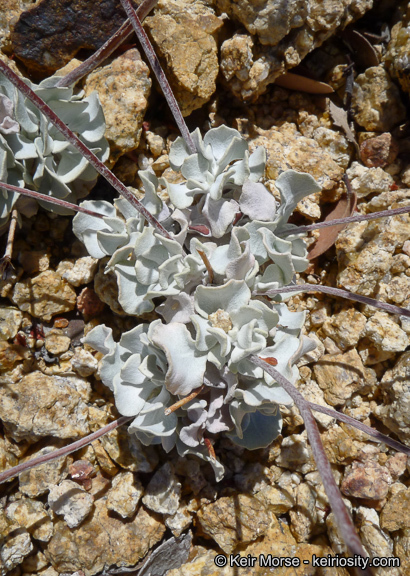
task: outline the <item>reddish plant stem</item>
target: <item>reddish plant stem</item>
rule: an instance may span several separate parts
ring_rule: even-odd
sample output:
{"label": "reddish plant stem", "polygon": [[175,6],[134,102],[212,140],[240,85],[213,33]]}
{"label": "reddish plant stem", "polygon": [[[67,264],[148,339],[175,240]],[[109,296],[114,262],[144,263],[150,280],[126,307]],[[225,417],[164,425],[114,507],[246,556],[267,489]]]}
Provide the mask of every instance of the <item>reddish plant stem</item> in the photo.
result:
{"label": "reddish plant stem", "polygon": [[203,391],[204,387],[204,384],[187,396],[181,399],[166,409],[165,409],[164,413],[166,416],[170,414],[186,404],[196,397]]}
{"label": "reddish plant stem", "polygon": [[[322,443],[319,430],[308,403],[294,385],[275,369],[257,356],[253,355],[248,358],[256,365],[261,368],[269,374],[289,395],[293,399],[303,418],[314,458],[319,472],[340,533],[343,540],[352,555],[356,554],[366,558],[367,556],[363,548],[349,514],[343,501],[338,487],[334,479],[331,467]],[[365,569],[360,573],[369,576],[373,576],[371,569]]]}
{"label": "reddish plant stem", "polygon": [[76,212],[81,212],[99,218],[104,218],[104,215],[87,209],[76,205],[66,201],[33,191],[27,189],[14,186],[6,183],[0,182],[0,188],[16,192],[22,195],[30,197],[47,202],[58,205]]}
{"label": "reddish plant stem", "polygon": [[256,293],[253,295],[259,295],[271,297],[277,295],[295,292],[319,292],[359,302],[363,304],[372,306],[390,312],[390,313],[410,317],[410,310],[405,308],[383,302],[361,295],[356,294],[352,292],[327,286],[307,284],[302,284],[298,285],[288,286],[282,288],[269,290],[264,293]]}
{"label": "reddish plant stem", "polygon": [[41,465],[55,459],[72,453],[84,447],[108,433],[123,425],[133,419],[135,416],[129,417],[122,416],[118,419],[105,426],[99,430],[67,446],[44,455],[34,458],[5,471],[0,474],[0,484],[25,471]]}
{"label": "reddish plant stem", "polygon": [[126,12],[128,17],[139,40],[154,73],[159,83],[173,115],[179,129],[191,154],[196,153],[196,147],[181,112],[174,95],[149,39],[143,28],[140,20],[130,1],[131,0],[121,0],[121,4]]}
{"label": "reddish plant stem", "polygon": [[377,212],[370,214],[362,215],[364,214],[358,214],[353,216],[316,223],[311,225],[294,227],[290,229],[283,230],[278,232],[278,236],[288,236],[294,234],[305,233],[314,230],[334,226],[341,224],[348,224],[354,222],[369,221],[385,217],[389,217],[407,213],[410,213],[410,206],[405,206],[399,208]]}
{"label": "reddish plant stem", "polygon": [[[67,87],[74,84],[83,77],[92,71],[114,52],[133,32],[133,28],[129,20],[126,20],[113,36],[90,57],[61,79],[57,84],[58,87]],[[144,0],[137,10],[137,13],[141,21],[142,21],[157,3],[158,0]]]}
{"label": "reddish plant stem", "polygon": [[355,419],[342,413],[327,407],[323,406],[307,401],[307,403],[311,409],[311,410],[323,413],[354,427],[364,432],[376,440],[382,442],[396,450],[410,456],[410,447],[406,446],[374,429]]}
{"label": "reddish plant stem", "polygon": [[145,207],[105,165],[98,158],[68,127],[35,92],[0,59],[0,70],[21,93],[31,101],[50,121],[65,137],[88,161],[115,189],[118,193],[128,200],[131,205],[136,208],[157,231],[168,239],[174,239],[149,211]]}

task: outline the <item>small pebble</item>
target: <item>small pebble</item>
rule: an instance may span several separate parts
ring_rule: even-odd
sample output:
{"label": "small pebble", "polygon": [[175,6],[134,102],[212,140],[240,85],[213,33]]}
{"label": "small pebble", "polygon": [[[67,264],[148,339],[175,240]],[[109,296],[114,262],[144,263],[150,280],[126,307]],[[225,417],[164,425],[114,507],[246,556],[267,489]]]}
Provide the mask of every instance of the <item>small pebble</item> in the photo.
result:
{"label": "small pebble", "polygon": [[51,488],[48,498],[48,503],[51,509],[58,515],[62,515],[69,528],[74,528],[80,525],[83,520],[88,516],[92,509],[94,500],[91,494],[88,493],[76,483],[70,480],[64,480],[62,483]]}

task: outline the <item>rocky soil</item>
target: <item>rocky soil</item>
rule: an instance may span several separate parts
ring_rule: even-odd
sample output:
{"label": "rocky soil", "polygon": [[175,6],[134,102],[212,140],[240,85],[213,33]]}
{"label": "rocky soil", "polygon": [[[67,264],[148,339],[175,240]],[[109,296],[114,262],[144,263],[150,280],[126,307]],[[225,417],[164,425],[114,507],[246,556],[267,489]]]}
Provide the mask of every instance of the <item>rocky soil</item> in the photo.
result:
{"label": "rocky soil", "polygon": [[[265,185],[275,194],[274,181],[281,171],[291,168],[313,174],[323,189],[298,205],[296,219],[308,223],[322,219],[328,205],[338,201],[344,191],[342,177],[346,172],[358,199],[358,212],[367,213],[410,204],[410,126],[408,118],[410,87],[410,5],[407,1],[361,0],[301,0],[293,1],[162,0],[144,21],[190,128],[208,129],[224,123],[242,132],[252,147],[265,145],[268,156]],[[312,575],[348,576],[346,568],[312,568],[311,557],[344,552],[297,408],[283,408],[283,433],[268,449],[249,452],[220,437],[214,447],[227,472],[223,481],[216,485],[211,468],[195,459],[184,459],[155,447],[144,447],[121,427],[82,450],[25,473],[1,487],[0,503],[0,574],[49,576],[114,574],[118,568],[138,566],[134,574],[236,575],[239,568],[215,566],[217,553],[301,558],[300,568],[275,568],[278,576]],[[40,210],[30,219],[24,217],[15,241],[12,272],[0,282],[0,471],[87,435],[118,417],[111,393],[97,378],[99,355],[81,342],[81,337],[102,321],[113,328],[117,338],[140,321],[125,315],[118,302],[116,282],[71,233],[71,219]],[[301,360],[299,388],[307,399],[337,409],[408,444],[410,440],[410,321],[367,306],[315,294],[293,297],[292,308],[309,310],[306,333],[317,342],[317,349]],[[402,567],[375,569],[376,576],[404,576],[410,573],[410,463],[403,454],[369,440],[367,435],[320,413],[317,418],[330,462],[363,543],[371,557],[399,557]],[[109,164],[120,179],[139,194],[138,170],[148,167],[173,182],[177,176],[169,166],[168,151],[178,132],[133,36],[124,47],[84,80],[85,93],[98,90],[107,122],[106,136],[112,149]],[[89,0],[43,0],[33,5],[27,0],[4,0],[0,20],[0,57],[35,81],[54,73],[64,74],[108,38],[124,20],[118,1],[106,1],[103,9]],[[304,280],[334,286],[405,307],[410,306],[410,217],[406,215],[348,225],[326,253],[313,261]],[[351,111],[356,134],[337,125],[330,111],[330,100],[340,107],[345,97],[347,66],[355,62]],[[291,69],[298,74],[297,91],[284,87],[279,76]],[[112,199],[110,187],[99,180],[89,197]],[[257,565],[240,569],[241,574],[266,574],[268,569]],[[318,81],[328,84],[328,94],[319,93]],[[148,555],[163,542],[162,552]],[[314,78],[314,89],[303,78]]]}

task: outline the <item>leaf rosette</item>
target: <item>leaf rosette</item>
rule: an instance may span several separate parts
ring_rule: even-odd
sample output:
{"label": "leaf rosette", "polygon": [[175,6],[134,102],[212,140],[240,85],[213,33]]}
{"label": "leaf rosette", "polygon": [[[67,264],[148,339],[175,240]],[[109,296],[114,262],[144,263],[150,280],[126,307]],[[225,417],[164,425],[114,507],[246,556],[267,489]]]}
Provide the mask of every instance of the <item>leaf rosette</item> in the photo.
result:
{"label": "leaf rosette", "polygon": [[[157,194],[158,180],[151,171],[139,172],[146,191],[142,203],[171,234],[168,239],[146,224],[143,217],[121,199],[112,204],[104,202],[85,202],[83,206],[106,215],[101,221],[81,213],[74,218],[74,231],[95,258],[109,257],[106,269],[114,271],[117,277],[120,303],[128,314],[139,315],[155,310],[163,319],[140,325],[123,335],[119,343],[113,342],[111,330],[100,325],[87,335],[85,342],[104,354],[100,367],[101,379],[113,390],[117,407],[122,415],[135,417],[129,429],[145,444],[161,443],[166,451],[176,447],[180,455],[195,454],[213,464],[218,480],[222,477],[223,467],[208,451],[205,440],[224,432],[236,443],[249,449],[267,447],[281,431],[280,404],[291,404],[291,398],[274,379],[250,360],[253,355],[275,359],[277,371],[294,383],[298,376],[296,361],[312,347],[312,342],[301,334],[305,318],[304,312],[290,312],[284,303],[272,302],[263,297],[263,292],[288,285],[308,265],[306,245],[296,226],[287,221],[301,198],[320,190],[312,176],[290,170],[281,174],[275,184],[281,196],[280,205],[264,186],[258,182],[263,172],[265,152],[258,149],[250,156],[247,144],[234,129],[220,127],[207,133],[203,140],[197,130],[193,136],[199,152],[190,155],[181,139],[172,144],[170,156],[172,166],[187,178],[185,183],[167,186],[171,202],[166,207]],[[286,240],[280,236],[283,230],[287,232]]]}
{"label": "leaf rosette", "polygon": [[[74,203],[80,198],[84,197],[95,183],[97,174],[90,164],[38,110],[35,106],[16,89],[2,74],[0,80],[0,181],[21,187],[26,187],[41,193]],[[96,91],[84,99],[83,92],[74,93],[72,87],[68,88],[56,87],[59,77],[52,77],[43,81],[38,85],[25,81],[74,132],[78,133],[81,141],[104,162],[109,157],[109,145],[104,137],[105,125],[103,112]],[[0,191],[0,226],[5,224],[14,205],[19,197],[18,193]],[[59,206],[40,201],[38,202],[46,208],[62,214],[72,213]]]}

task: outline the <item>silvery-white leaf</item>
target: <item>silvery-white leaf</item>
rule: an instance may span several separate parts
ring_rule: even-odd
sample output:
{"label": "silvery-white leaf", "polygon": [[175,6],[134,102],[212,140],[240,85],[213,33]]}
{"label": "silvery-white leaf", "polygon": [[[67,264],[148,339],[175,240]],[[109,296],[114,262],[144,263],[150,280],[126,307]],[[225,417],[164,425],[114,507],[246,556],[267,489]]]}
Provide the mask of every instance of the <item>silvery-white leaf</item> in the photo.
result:
{"label": "silvery-white leaf", "polygon": [[111,353],[115,346],[115,342],[112,335],[112,329],[107,327],[104,325],[98,325],[89,332],[82,340],[83,343],[87,344],[99,352],[105,355]]}
{"label": "silvery-white leaf", "polygon": [[311,194],[321,191],[321,188],[314,178],[310,174],[297,172],[293,170],[287,170],[280,175],[275,182],[275,185],[279,190],[281,197],[281,203],[278,212],[278,216],[282,224],[285,224],[298,203],[302,199]]}
{"label": "silvery-white leaf", "polygon": [[195,308],[199,314],[206,318],[211,314],[219,310],[223,310],[229,314],[248,303],[251,296],[251,292],[244,281],[234,280],[230,280],[224,285],[215,287],[207,286],[198,286],[195,292]]}
{"label": "silvery-white leaf", "polygon": [[204,205],[203,212],[209,223],[212,233],[215,238],[221,238],[232,224],[236,215],[239,210],[239,205],[233,200],[213,200],[209,197],[207,197]]}
{"label": "silvery-white leaf", "polygon": [[18,122],[14,119],[14,106],[12,101],[5,95],[0,93],[0,133],[5,134],[17,134],[20,130],[20,126]]}
{"label": "silvery-white leaf", "polygon": [[168,363],[168,369],[165,380],[167,389],[172,393],[184,396],[190,394],[194,389],[198,388],[202,385],[207,359],[206,355],[200,353],[196,348],[193,340],[185,325],[174,322],[168,325],[157,325],[152,337],[153,343],[163,350],[166,356]]}
{"label": "silvery-white leaf", "polygon": [[113,390],[115,398],[115,405],[120,414],[124,416],[133,416],[140,413],[155,388],[149,381],[144,381],[143,385],[133,385],[127,382],[122,381],[120,374],[115,374],[113,381]]}
{"label": "silvery-white leaf", "polygon": [[273,221],[276,214],[276,200],[263,184],[252,182],[250,179],[244,182],[241,195],[239,201],[241,211],[253,220],[266,221]]}
{"label": "silvery-white leaf", "polygon": [[282,418],[279,410],[278,409],[276,415],[265,415],[258,411],[253,413],[247,414],[246,424],[243,431],[243,437],[241,438],[233,434],[229,436],[233,442],[249,450],[253,450],[268,447],[278,436],[282,429]]}
{"label": "silvery-white leaf", "polygon": [[172,144],[169,155],[169,160],[171,168],[176,171],[179,171],[185,159],[189,157],[190,154],[184,139],[182,137],[178,137]]}
{"label": "silvery-white leaf", "polygon": [[190,322],[190,318],[194,313],[194,301],[193,297],[182,291],[181,293],[173,296],[169,296],[164,303],[157,307],[156,310],[164,319],[167,323],[176,322],[186,324]]}
{"label": "silvery-white leaf", "polygon": [[[102,258],[108,254],[102,250],[97,239],[97,231],[104,231],[109,232],[110,228],[103,219],[96,218],[84,213],[78,212],[73,220],[73,229],[74,233],[85,245],[89,254],[95,258]],[[115,208],[109,203],[105,201],[86,201],[81,203],[81,206],[85,208],[105,215],[112,218],[116,216]]]}
{"label": "silvery-white leaf", "polygon": [[224,158],[225,155],[230,156],[233,154],[232,148],[237,149],[237,154],[240,154],[236,158],[232,157],[227,163],[242,156],[240,150],[244,152],[248,147],[247,142],[243,139],[238,131],[223,125],[222,125],[214,129],[208,131],[205,135],[203,141],[205,148],[211,146],[213,157],[219,161]]}
{"label": "silvery-white leaf", "polygon": [[264,147],[260,146],[250,155],[249,160],[249,167],[250,171],[249,180],[254,182],[258,182],[263,175],[265,170],[266,160],[266,151]]}

